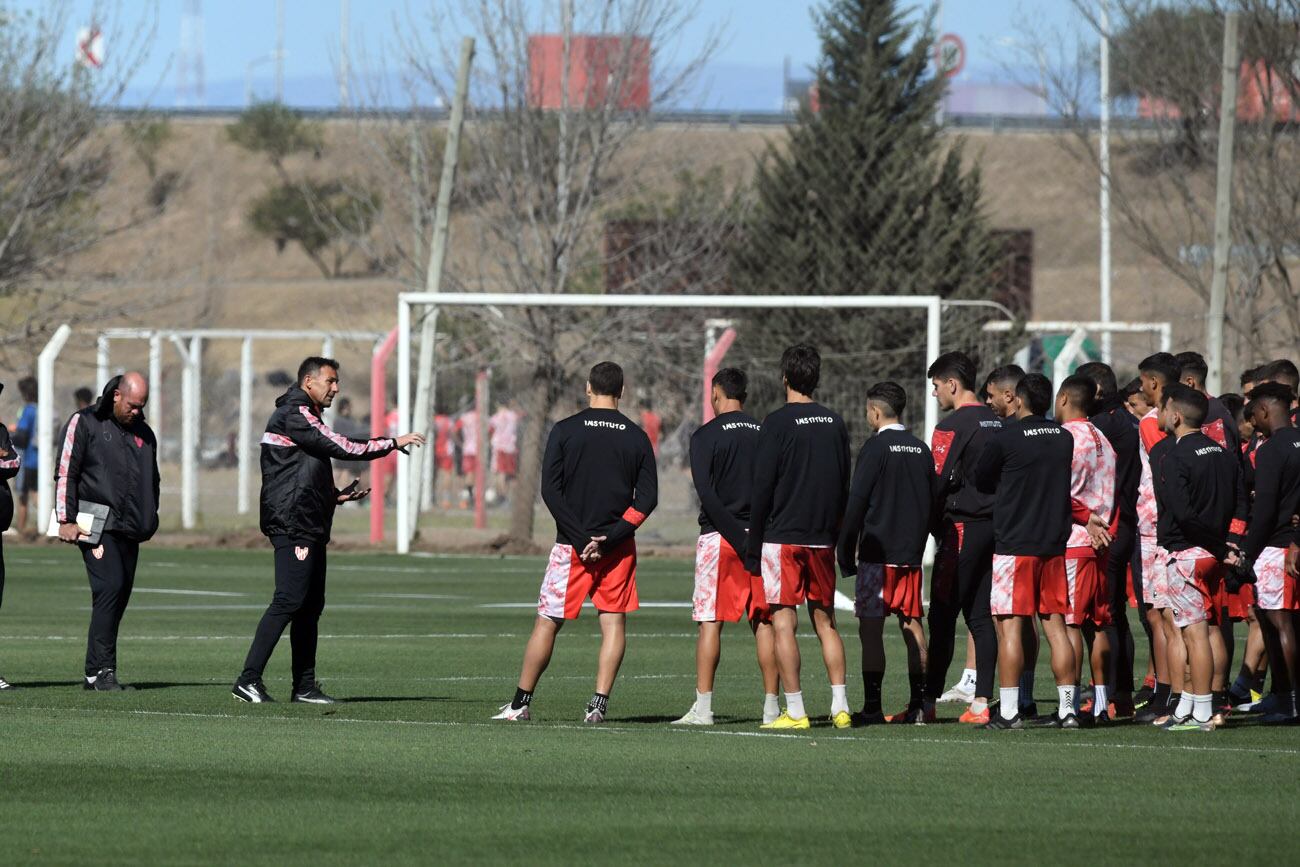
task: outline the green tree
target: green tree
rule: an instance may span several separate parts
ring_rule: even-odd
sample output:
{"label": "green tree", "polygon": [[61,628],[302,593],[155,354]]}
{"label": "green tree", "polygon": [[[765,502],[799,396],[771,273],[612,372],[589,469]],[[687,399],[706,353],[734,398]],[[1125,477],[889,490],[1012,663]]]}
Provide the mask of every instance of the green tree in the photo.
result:
{"label": "green tree", "polygon": [[[816,70],[816,99],[800,108],[786,141],[769,145],[755,175],[750,216],[733,252],[733,283],[739,291],[773,294],[858,294],[939,295],[950,298],[985,298],[991,293],[1002,252],[983,216],[979,170],[963,169],[961,141],[941,141],[935,117],[946,84],[930,71],[933,36],[928,20],[921,28],[908,23],[894,0],[832,0],[813,14],[823,53]],[[868,361],[876,377],[916,375],[919,314],[904,312],[866,315],[772,310],[743,332],[737,347],[770,355],[776,343],[808,340],[858,370]],[[764,335],[762,350],[746,341],[745,333]]]}
{"label": "green tree", "polygon": [[273,240],[281,252],[289,242],[296,242],[326,278],[340,276],[343,263],[355,246],[355,239],[369,233],[380,207],[379,196],[373,192],[356,190],[341,182],[281,184],[265,192],[251,204],[247,216],[248,224],[260,234]]}
{"label": "green tree", "polygon": [[242,113],[239,119],[226,127],[227,135],[232,142],[251,152],[264,154],[280,175],[288,182],[289,177],[284,165],[285,158],[297,153],[310,152],[319,159],[323,149],[323,136],[320,124],[305,120],[301,114],[277,102],[256,103]]}

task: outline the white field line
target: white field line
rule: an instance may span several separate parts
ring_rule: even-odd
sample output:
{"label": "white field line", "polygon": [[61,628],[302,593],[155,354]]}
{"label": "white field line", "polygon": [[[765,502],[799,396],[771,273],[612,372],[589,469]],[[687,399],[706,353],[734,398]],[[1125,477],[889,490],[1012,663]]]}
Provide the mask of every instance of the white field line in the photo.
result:
{"label": "white field line", "polygon": [[[197,719],[230,720],[244,722],[267,720],[290,723],[347,724],[428,728],[514,728],[527,730],[530,725],[517,723],[353,718],[336,716],[291,716],[259,713],[235,714],[139,710],[120,710],[112,708],[66,708],[21,706],[7,709],[11,713],[22,711],[60,714],[75,713],[101,715],[108,714]],[[1179,744],[1126,744],[1073,740],[1068,736],[1037,738],[1003,734],[981,739],[918,737],[893,737],[873,743],[892,744],[897,743],[986,747],[1002,743],[1013,743],[1019,750],[1028,747],[1068,747],[1080,749],[1123,749],[1160,752],[1177,751],[1212,753],[1245,753],[1284,756],[1300,756],[1300,749]],[[664,724],[629,727],[615,724],[589,725],[578,723],[557,723],[535,726],[539,731],[572,730],[606,734],[646,734],[647,728],[684,736],[744,737],[815,742],[873,744],[869,736],[840,735],[818,732],[803,734],[756,731],[735,731]]]}
{"label": "white field line", "polygon": [[407,593],[372,593],[368,594],[356,594],[364,598],[399,599],[426,600],[455,600],[467,598],[462,596],[431,594]]}
{"label": "white field line", "polygon": [[[251,594],[239,592],[159,588],[149,588],[135,587],[131,593],[148,593],[193,596],[231,597],[242,598]],[[85,591],[85,587],[79,587],[78,590]]]}

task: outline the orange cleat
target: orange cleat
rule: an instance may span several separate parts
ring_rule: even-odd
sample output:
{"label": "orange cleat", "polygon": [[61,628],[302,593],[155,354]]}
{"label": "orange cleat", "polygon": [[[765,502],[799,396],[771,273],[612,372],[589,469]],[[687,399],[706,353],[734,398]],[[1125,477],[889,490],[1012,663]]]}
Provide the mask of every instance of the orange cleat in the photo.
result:
{"label": "orange cleat", "polygon": [[984,710],[977,713],[969,708],[963,713],[959,719],[959,723],[982,725],[988,724],[990,720],[990,712],[987,705]]}

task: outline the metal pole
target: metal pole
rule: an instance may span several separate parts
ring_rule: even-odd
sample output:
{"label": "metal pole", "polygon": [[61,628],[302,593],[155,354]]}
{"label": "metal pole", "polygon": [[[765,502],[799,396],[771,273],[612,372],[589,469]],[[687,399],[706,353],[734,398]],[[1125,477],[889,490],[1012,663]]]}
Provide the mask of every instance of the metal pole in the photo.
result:
{"label": "metal pole", "polygon": [[283,104],[284,100],[284,59],[285,7],[284,0],[277,0],[276,16],[275,81],[276,102]]}
{"label": "metal pole", "polygon": [[41,534],[47,532],[49,516],[53,508],[55,458],[52,448],[54,437],[54,364],[71,333],[71,328],[63,323],[53,334],[38,356],[37,438],[38,450],[38,482],[36,526]]}
{"label": "metal pole", "polygon": [[350,105],[349,85],[350,71],[349,39],[350,19],[349,0],[340,0],[340,42],[339,99],[340,108],[347,109]]}
{"label": "metal pole", "polygon": [[1069,375],[1071,366],[1075,359],[1080,355],[1087,337],[1087,332],[1081,328],[1076,328],[1069,337],[1054,361],[1052,378],[1054,391],[1058,390],[1061,384]]}
{"label": "metal pole", "polygon": [[1219,139],[1218,143],[1214,235],[1214,269],[1206,327],[1207,360],[1209,369],[1206,384],[1210,394],[1218,394],[1222,391],[1223,337],[1228,273],[1230,265],[1230,213],[1238,71],[1238,13],[1230,10],[1225,17]]}
{"label": "metal pole", "polygon": [[[931,297],[927,306],[927,343],[926,348],[927,358],[926,365],[932,363],[941,353],[941,300],[936,297]],[[924,400],[925,408],[925,421],[924,438],[927,443],[932,442],[932,435],[938,421],[938,408],[936,400],[932,399]]]}
{"label": "metal pole", "polygon": [[240,402],[237,441],[236,445],[238,468],[237,495],[238,499],[237,512],[242,515],[250,511],[250,495],[251,459],[255,444],[251,441],[252,425],[253,373],[253,338],[247,337],[242,341],[240,371]]}
{"label": "metal pole", "polygon": [[[334,358],[334,340],[332,335],[327,335],[322,340],[322,344],[321,355],[326,358]],[[332,427],[336,416],[335,408],[331,405],[322,411],[322,420],[325,425]]]}
{"label": "metal pole", "polygon": [[188,452],[191,462],[191,483],[188,493],[188,508],[191,515],[191,525],[185,529],[196,527],[199,492],[199,462],[201,446],[202,370],[203,337],[195,336],[192,340],[191,356],[192,355],[193,400],[191,408],[192,418],[191,430],[192,442]]}
{"label": "metal pole", "polygon": [[[397,394],[398,431],[410,431],[410,384],[411,362],[410,344],[411,336],[410,305],[403,300],[399,300],[398,317],[398,351]],[[396,549],[399,554],[409,553],[410,544],[410,508],[409,491],[411,480],[405,459],[398,453],[395,476],[396,485]]]}
{"label": "metal pole", "polygon": [[478,448],[478,458],[474,472],[475,514],[475,529],[486,529],[485,494],[487,485],[489,453],[488,430],[489,402],[489,372],[485,369],[479,371],[476,377],[475,401],[478,420],[476,437]]}
{"label": "metal pole", "polygon": [[[1101,0],[1100,9],[1101,40],[1100,45],[1100,142],[1099,146],[1100,170],[1100,318],[1102,322],[1110,322],[1112,317],[1111,306],[1111,276],[1110,173],[1110,63],[1109,59],[1110,41],[1109,0]],[[1112,363],[1112,333],[1105,330],[1102,334],[1102,360],[1108,364]]]}
{"label": "metal pole", "polygon": [[110,355],[109,338],[101,334],[97,339],[96,365],[97,385],[97,390],[102,389],[109,378]]}
{"label": "metal pole", "polygon": [[[431,417],[437,412],[436,399],[436,366],[431,366],[427,400],[425,410],[430,419],[427,435],[429,442],[428,446],[420,451],[419,501],[413,513],[418,517],[422,510],[429,510],[433,508],[434,493],[433,489],[435,457],[434,438],[436,434]],[[436,325],[438,309],[433,307],[426,321],[429,322],[428,334],[431,344],[436,342]]]}
{"label": "metal pole", "polygon": [[192,411],[194,399],[194,382],[192,357],[194,346],[194,340],[187,346],[179,337],[173,336],[172,340],[183,360],[182,379],[182,395],[181,418],[182,423],[181,444],[181,496],[182,528],[191,529],[194,524],[193,501],[191,494],[194,484],[193,426],[195,417]]}
{"label": "metal pole", "polygon": [[163,421],[162,417],[164,402],[162,395],[163,383],[161,335],[154,333],[149,336],[149,359],[150,411],[151,425],[160,444],[162,439]]}

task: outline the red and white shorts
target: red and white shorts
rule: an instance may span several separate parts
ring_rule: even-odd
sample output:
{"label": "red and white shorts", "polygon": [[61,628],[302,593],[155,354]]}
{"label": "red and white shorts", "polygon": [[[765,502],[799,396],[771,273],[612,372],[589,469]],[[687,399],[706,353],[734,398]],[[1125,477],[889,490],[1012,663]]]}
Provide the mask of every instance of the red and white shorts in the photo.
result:
{"label": "red and white shorts", "polygon": [[718,531],[699,535],[695,564],[695,579],[693,599],[693,620],[697,622],[736,622],[746,617],[752,596],[753,577],[746,569],[742,559]]}
{"label": "red and white shorts", "polygon": [[922,592],[922,569],[918,566],[906,566],[872,563],[859,563],[855,585],[855,616],[859,618],[883,618],[891,614],[917,619],[923,617]]}
{"label": "red and white shorts", "polygon": [[1041,611],[1040,594],[1043,587],[1051,587],[1060,598],[1054,600],[1052,606],[1058,610],[1043,613],[1066,613],[1064,555],[1047,557],[995,554],[993,558],[990,609],[994,616],[1031,616]]}
{"label": "red and white shorts", "polygon": [[495,451],[493,454],[493,465],[494,471],[508,477],[513,477],[517,474],[518,462],[518,454],[513,452]]}
{"label": "red and white shorts", "polygon": [[1216,601],[1225,568],[1213,557],[1196,556],[1196,551],[1170,552],[1167,572],[1168,590],[1167,605],[1172,611],[1175,626],[1182,628],[1201,623],[1218,624],[1220,620],[1220,612]]}
{"label": "red and white shorts", "polygon": [[461,459],[461,471],[462,475],[472,475],[477,471],[478,465],[478,459],[476,454],[462,454]]}
{"label": "red and white shorts", "polygon": [[773,543],[762,543],[761,568],[765,606],[798,606],[806,601],[832,607],[834,603],[835,581],[835,553],[832,547],[819,547]]}
{"label": "red and white shorts", "polygon": [[1110,599],[1101,560],[1095,557],[1066,557],[1065,570],[1068,598],[1068,609],[1065,616],[1067,625],[1079,627],[1089,625],[1099,628],[1109,627],[1112,617]]}
{"label": "red and white shorts", "polygon": [[435,457],[437,469],[441,472],[449,472],[453,470],[454,466],[453,456],[450,454],[440,454]]}
{"label": "red and white shorts", "polygon": [[543,580],[538,603],[538,615],[559,619],[577,619],[584,602],[589,596],[599,613],[626,613],[639,609],[635,577],[637,557],[634,540],[628,540],[590,564],[582,562],[579,551],[566,544],[554,544]]}
{"label": "red and white shorts", "polygon": [[[1300,602],[1297,598],[1296,580],[1286,573],[1285,568],[1286,549],[1278,547],[1265,547],[1255,561],[1254,567],[1257,578],[1254,588],[1258,601],[1258,607],[1263,610],[1284,610],[1293,611],[1300,610]],[[1250,588],[1246,584],[1243,589]]]}
{"label": "red and white shorts", "polygon": [[1140,538],[1142,565],[1142,578],[1143,598],[1146,603],[1157,609],[1163,609],[1171,607],[1168,601],[1168,581],[1167,576],[1169,552],[1156,543],[1155,537],[1144,536]]}

